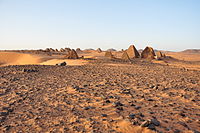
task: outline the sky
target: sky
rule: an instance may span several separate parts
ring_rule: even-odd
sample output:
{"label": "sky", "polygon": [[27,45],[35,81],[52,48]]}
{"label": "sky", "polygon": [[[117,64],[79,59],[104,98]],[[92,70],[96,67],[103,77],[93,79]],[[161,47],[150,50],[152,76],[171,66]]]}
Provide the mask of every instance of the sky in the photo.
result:
{"label": "sky", "polygon": [[9,49],[42,49],[50,47],[55,48],[65,48],[65,47],[86,49],[91,48],[95,49],[100,47],[105,50],[110,48],[121,49],[126,49],[130,44],[134,44],[137,49],[142,49],[147,46],[151,46],[156,49],[165,50],[178,51],[195,48],[200,50],[200,0],[0,0],[0,50]]}

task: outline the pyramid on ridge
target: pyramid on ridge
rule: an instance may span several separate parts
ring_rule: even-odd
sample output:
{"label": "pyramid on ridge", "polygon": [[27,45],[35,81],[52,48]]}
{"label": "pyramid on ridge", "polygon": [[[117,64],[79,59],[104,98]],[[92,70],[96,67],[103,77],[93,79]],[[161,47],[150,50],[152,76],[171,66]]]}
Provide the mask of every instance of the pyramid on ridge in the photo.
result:
{"label": "pyramid on ridge", "polygon": [[101,53],[102,51],[99,47],[97,50],[98,53]]}

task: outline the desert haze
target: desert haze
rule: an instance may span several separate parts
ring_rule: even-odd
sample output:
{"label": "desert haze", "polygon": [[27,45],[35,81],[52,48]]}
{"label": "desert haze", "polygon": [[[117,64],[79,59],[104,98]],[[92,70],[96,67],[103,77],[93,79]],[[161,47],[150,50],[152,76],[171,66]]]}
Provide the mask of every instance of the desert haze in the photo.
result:
{"label": "desert haze", "polygon": [[59,50],[50,48],[37,50],[1,50],[0,56],[0,132],[62,132],[71,133],[75,132],[112,133],[173,133],[199,133],[200,129],[200,52],[197,50],[188,50],[180,52],[159,51],[155,50],[151,47],[146,47],[145,49],[138,52],[133,44],[128,49],[119,51],[112,49],[104,52],[100,47],[96,50],[90,49],[84,50],[78,49],[62,48]]}

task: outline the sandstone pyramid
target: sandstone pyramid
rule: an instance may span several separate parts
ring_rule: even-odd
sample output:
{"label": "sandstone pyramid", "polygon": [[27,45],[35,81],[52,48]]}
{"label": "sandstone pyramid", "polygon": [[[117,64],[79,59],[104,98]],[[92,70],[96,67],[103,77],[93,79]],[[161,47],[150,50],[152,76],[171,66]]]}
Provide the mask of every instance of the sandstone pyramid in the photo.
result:
{"label": "sandstone pyramid", "polygon": [[126,51],[124,51],[121,58],[124,60],[130,60],[130,59]]}
{"label": "sandstone pyramid", "polygon": [[99,48],[98,47],[97,52],[101,53],[103,51]]}
{"label": "sandstone pyramid", "polygon": [[82,52],[83,51],[79,48],[76,49],[77,54],[78,52]]}
{"label": "sandstone pyramid", "polygon": [[134,45],[131,45],[128,49],[127,51],[126,49],[127,55],[128,53],[129,58],[139,58],[140,56],[139,52],[137,50]]}
{"label": "sandstone pyramid", "polygon": [[155,59],[155,55],[156,56],[154,51],[152,47],[147,47],[142,51],[141,56],[141,58],[150,59]]}
{"label": "sandstone pyramid", "polygon": [[77,52],[73,49],[70,51],[69,51],[65,57],[65,58],[70,59],[78,59],[79,58]]}
{"label": "sandstone pyramid", "polygon": [[69,48],[65,48],[64,51],[67,52],[71,51],[71,49]]}
{"label": "sandstone pyramid", "polygon": [[156,52],[157,59],[165,58],[164,57],[164,56],[162,52],[161,51],[157,51],[159,52]]}
{"label": "sandstone pyramid", "polygon": [[114,58],[114,57],[111,51],[106,51],[105,56],[106,57],[110,58]]}
{"label": "sandstone pyramid", "polygon": [[46,52],[50,52],[50,48],[46,48],[44,51]]}
{"label": "sandstone pyramid", "polygon": [[61,48],[60,51],[61,52],[65,52],[65,49]]}

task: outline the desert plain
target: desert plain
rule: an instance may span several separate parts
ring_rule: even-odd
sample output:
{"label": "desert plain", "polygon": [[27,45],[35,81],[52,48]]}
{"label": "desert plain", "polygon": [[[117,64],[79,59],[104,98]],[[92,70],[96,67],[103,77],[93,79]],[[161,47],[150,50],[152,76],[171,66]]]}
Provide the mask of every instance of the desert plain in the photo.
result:
{"label": "desert plain", "polygon": [[[70,52],[64,49],[58,50],[46,49],[48,50],[4,50],[0,51],[0,132],[29,132],[34,133],[38,132],[65,133],[143,133],[200,133],[200,50],[188,50],[180,52],[161,51],[165,53],[165,57],[159,59],[157,58],[152,59],[138,58],[122,59],[123,51],[119,51],[111,50],[112,57],[105,57],[106,51],[88,49],[84,50],[76,49],[78,59],[70,59],[65,57]],[[66,65],[59,65],[64,62]],[[139,51],[140,56],[142,51]]]}

